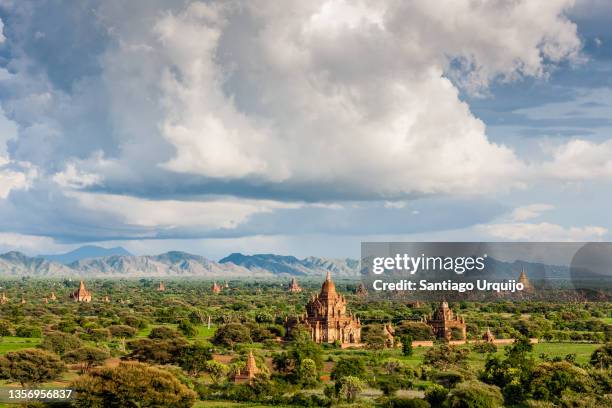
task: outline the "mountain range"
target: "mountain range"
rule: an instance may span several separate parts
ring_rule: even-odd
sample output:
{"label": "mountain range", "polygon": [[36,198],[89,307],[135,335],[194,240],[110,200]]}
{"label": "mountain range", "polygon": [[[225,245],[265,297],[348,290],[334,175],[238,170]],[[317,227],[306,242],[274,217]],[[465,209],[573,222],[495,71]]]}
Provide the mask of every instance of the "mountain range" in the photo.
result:
{"label": "mountain range", "polygon": [[[22,253],[13,251],[0,255],[0,276],[5,277],[81,277],[85,278],[102,277],[129,277],[190,277],[215,278],[294,276],[322,276],[328,271],[339,277],[357,277],[359,261],[352,259],[332,259],[312,257],[301,259],[290,256],[282,256],[270,254],[248,255],[234,253],[218,262],[213,261],[201,256],[177,251],[173,251],[157,255],[134,256],[122,248],[115,248],[107,250],[116,253],[106,256],[94,246],[84,249],[80,248],[67,254],[48,256],[30,257]],[[83,257],[84,254],[94,255],[90,257]]]}
{"label": "mountain range", "polygon": [[[99,247],[86,246],[65,254],[31,257],[19,252],[10,252],[0,255],[0,277],[74,277],[91,278],[96,277],[123,278],[146,277],[197,277],[209,279],[227,279],[241,277],[265,277],[286,276],[319,277],[330,271],[334,277],[358,277],[360,271],[359,260],[347,258],[339,259],[324,258],[311,256],[301,259],[295,257],[272,254],[245,255],[240,253],[233,253],[217,262],[201,256],[178,251],[167,252],[159,255],[149,255],[137,256],[120,247],[107,249]],[[552,279],[566,279],[570,277],[569,267],[526,262],[522,261],[504,262],[489,258],[486,263],[486,270],[481,273],[471,273],[466,277],[476,279],[481,278],[516,279],[520,270],[524,269],[530,278],[535,280]],[[445,279],[454,277],[452,273]],[[430,275],[423,278],[434,278]]]}

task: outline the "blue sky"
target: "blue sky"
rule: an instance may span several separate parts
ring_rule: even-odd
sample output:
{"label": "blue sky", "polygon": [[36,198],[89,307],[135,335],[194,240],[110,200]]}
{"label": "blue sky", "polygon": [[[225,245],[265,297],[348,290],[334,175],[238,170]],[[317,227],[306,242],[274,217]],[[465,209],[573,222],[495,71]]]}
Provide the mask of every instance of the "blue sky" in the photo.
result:
{"label": "blue sky", "polygon": [[319,1],[286,3],[282,8],[270,1],[95,1],[1,1],[0,13],[0,251],[20,250],[30,254],[61,252],[90,242],[105,246],[122,245],[139,255],[177,249],[217,258],[233,252],[357,257],[361,240],[601,241],[611,239],[612,161],[612,4],[602,0],[402,2]]}

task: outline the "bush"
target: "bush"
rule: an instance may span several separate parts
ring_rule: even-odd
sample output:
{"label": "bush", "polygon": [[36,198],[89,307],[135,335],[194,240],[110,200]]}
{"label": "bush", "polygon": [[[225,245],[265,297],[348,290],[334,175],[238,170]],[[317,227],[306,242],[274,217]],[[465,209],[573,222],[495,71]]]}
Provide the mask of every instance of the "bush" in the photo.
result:
{"label": "bush", "polygon": [[113,337],[120,338],[129,338],[134,337],[137,331],[133,327],[126,325],[112,325],[108,327],[108,329]]}
{"label": "bush", "polygon": [[432,406],[426,401],[422,399],[418,398],[403,398],[395,397],[387,400],[383,406],[390,408],[429,408]]}
{"label": "bush", "polygon": [[475,352],[483,354],[492,353],[498,352],[497,351],[497,347],[494,343],[486,342],[481,342],[473,345],[472,348]]}
{"label": "bush", "polygon": [[15,382],[19,382],[22,386],[29,385],[34,385],[57,379],[65,370],[65,366],[58,356],[45,350],[35,349],[25,349],[9,352],[0,358],[0,378]]}
{"label": "bush", "polygon": [[41,348],[52,352],[57,354],[61,356],[70,351],[78,348],[82,346],[83,342],[78,338],[74,335],[57,331],[53,331],[46,334],[43,339],[39,346]]}
{"label": "bush", "polygon": [[15,331],[15,335],[16,337],[33,338],[39,338],[42,336],[42,332],[40,328],[36,326],[30,326],[25,325],[21,326],[18,326]]}
{"label": "bush", "polygon": [[198,332],[195,326],[190,323],[190,322],[186,320],[182,320],[178,325],[178,329],[183,335],[188,337],[192,337],[196,336]]}
{"label": "bush", "polygon": [[216,345],[229,347],[232,348],[238,343],[251,343],[252,341],[249,329],[243,325],[238,323],[230,323],[220,327],[219,328],[212,339],[212,343]]}
{"label": "bush", "polygon": [[447,408],[495,408],[503,406],[503,398],[499,388],[495,386],[485,384],[478,381],[469,381],[460,384],[448,394],[445,404]]}
{"label": "bush", "polygon": [[444,401],[447,397],[449,391],[444,387],[438,384],[434,384],[426,390],[425,394],[425,398],[429,403],[432,407],[437,407],[441,406]]}
{"label": "bush", "polygon": [[105,367],[95,370],[88,374],[78,378],[71,386],[75,391],[76,397],[72,404],[77,407],[100,407],[167,406],[188,408],[192,406],[196,398],[196,394],[184,385],[168,371],[135,362],[122,362],[118,367]]}

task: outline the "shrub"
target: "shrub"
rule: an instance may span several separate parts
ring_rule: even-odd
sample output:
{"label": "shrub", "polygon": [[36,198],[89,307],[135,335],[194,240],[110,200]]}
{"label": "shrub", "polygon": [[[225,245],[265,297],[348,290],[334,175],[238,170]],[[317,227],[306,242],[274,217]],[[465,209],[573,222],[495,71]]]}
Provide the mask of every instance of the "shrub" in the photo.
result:
{"label": "shrub", "polygon": [[26,337],[35,338],[39,338],[42,336],[42,332],[40,328],[36,326],[22,325],[24,326],[18,326],[15,331],[16,338],[17,337],[21,337],[28,338]]}
{"label": "shrub", "polygon": [[450,391],[445,402],[446,407],[451,408],[495,408],[503,406],[503,398],[499,388],[495,386],[485,384],[478,381],[469,381],[460,384],[454,389]]}
{"label": "shrub", "polygon": [[113,337],[120,338],[129,338],[134,337],[137,331],[133,327],[126,325],[112,325],[108,327],[108,329]]}

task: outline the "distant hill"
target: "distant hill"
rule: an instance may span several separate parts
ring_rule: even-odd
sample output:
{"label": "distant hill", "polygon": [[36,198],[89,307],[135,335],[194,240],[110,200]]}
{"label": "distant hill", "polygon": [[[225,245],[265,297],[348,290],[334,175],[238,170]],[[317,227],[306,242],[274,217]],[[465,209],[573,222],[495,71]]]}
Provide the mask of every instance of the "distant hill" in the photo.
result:
{"label": "distant hill", "polygon": [[[234,253],[216,262],[201,256],[178,251],[172,251],[158,255],[134,256],[121,248],[101,249],[105,251],[120,253],[108,256],[90,256],[101,254],[96,250],[77,250],[79,254],[87,257],[66,264],[41,257],[30,257],[18,252],[10,252],[0,255],[0,277],[72,277],[77,276],[85,278],[96,277],[123,278],[146,277],[197,277],[209,279],[226,279],[242,277],[263,277],[286,276],[321,277],[330,272],[335,277],[359,277],[359,261],[354,259],[333,259],[318,257],[309,257],[301,259],[291,256],[268,254],[247,255]],[[470,278],[481,278],[516,279],[520,270],[524,268],[529,278],[534,280],[553,279],[568,279],[570,275],[568,266],[558,266],[520,261],[509,263],[489,258],[486,262],[486,269],[482,272],[472,272],[465,275]],[[66,261],[68,257],[61,257],[60,260]],[[454,272],[449,272],[449,277],[453,277]]]}
{"label": "distant hill", "polygon": [[299,259],[293,256],[284,256],[268,254],[244,255],[240,253],[232,253],[232,254],[220,260],[220,264],[230,263],[244,267],[252,271],[265,270],[278,274],[285,274],[295,276],[319,276],[329,271],[334,275],[340,277],[357,277],[359,270],[359,261],[352,259],[331,259],[315,257],[308,257],[303,259]]}
{"label": "distant hill", "polygon": [[84,246],[64,254],[46,255],[39,255],[38,258],[42,258],[54,262],[58,262],[64,264],[68,264],[85,259],[100,258],[114,256],[131,256],[132,254],[122,247],[106,248],[90,245]]}
{"label": "distant hill", "polygon": [[[242,277],[305,276],[319,277],[329,271],[336,277],[357,277],[359,261],[350,259],[331,259],[312,257],[300,259],[294,257],[269,254],[251,255],[233,254],[217,262],[213,261],[201,256],[178,251],[174,251],[152,256],[135,256],[120,248],[107,249],[96,247],[82,247],[72,253],[54,256],[30,257],[18,252],[10,252],[0,256],[0,277],[19,277],[23,276],[42,277],[63,277],[78,276],[86,278],[95,277],[196,277],[211,279],[225,279]],[[106,251],[120,253],[107,256],[99,256]],[[71,258],[76,260],[68,262]]]}
{"label": "distant hill", "polygon": [[51,261],[41,258],[35,258],[29,257],[19,252],[13,251],[0,255],[0,276],[5,277],[38,276],[36,277],[50,277],[71,276],[75,274],[75,271],[63,264]]}

